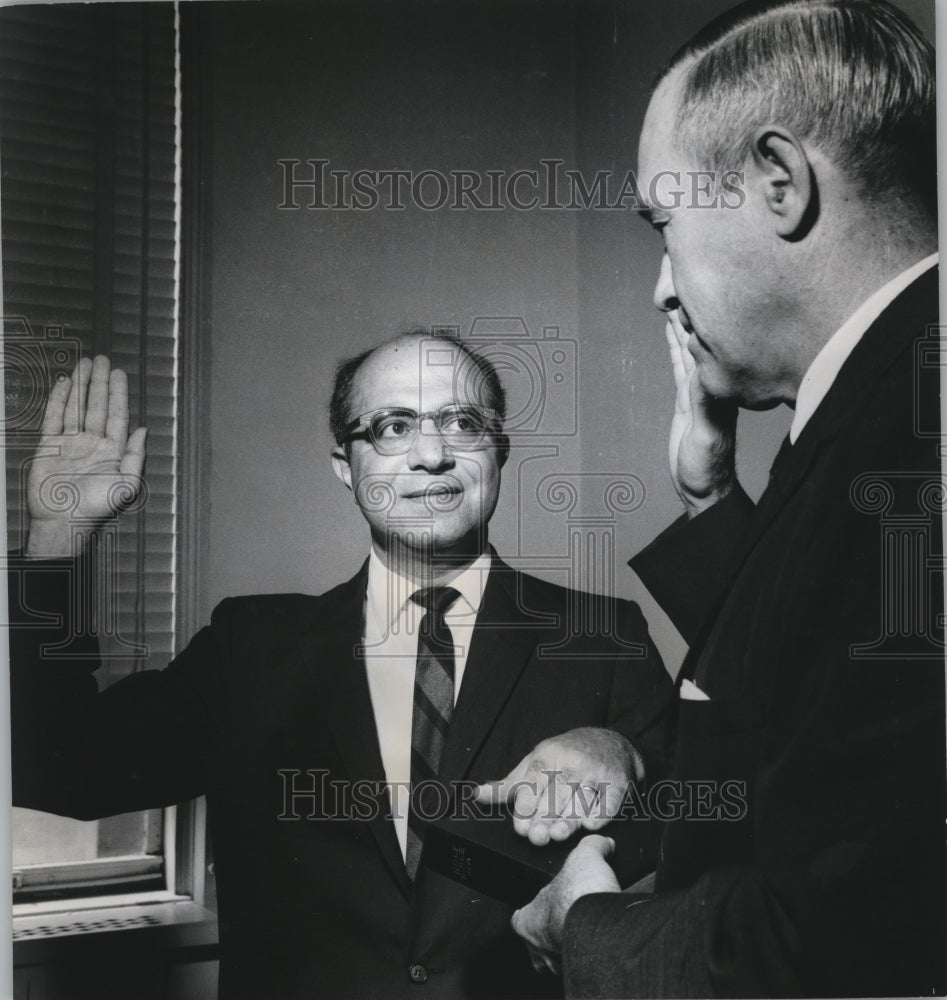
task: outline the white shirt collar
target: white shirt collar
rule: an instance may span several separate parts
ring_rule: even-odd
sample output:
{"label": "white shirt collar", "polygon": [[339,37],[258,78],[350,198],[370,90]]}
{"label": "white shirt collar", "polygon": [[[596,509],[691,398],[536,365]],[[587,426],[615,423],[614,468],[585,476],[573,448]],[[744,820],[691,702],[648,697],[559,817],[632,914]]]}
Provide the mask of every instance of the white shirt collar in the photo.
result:
{"label": "white shirt collar", "polygon": [[[419,585],[385,566],[381,559],[372,547],[369,558],[367,593],[367,611],[372,617],[380,635],[387,634],[412,597]],[[456,577],[449,581],[449,585],[458,591],[460,596],[451,608],[447,615],[475,614],[479,611],[493,559],[488,551],[481,555]]]}
{"label": "white shirt collar", "polygon": [[817,355],[804,376],[797,395],[795,413],[789,432],[790,441],[794,444],[805,426],[829,391],[843,365],[870,326],[895,298],[920,276],[938,263],[938,254],[934,253],[901,273],[869,297],[833,335]]}

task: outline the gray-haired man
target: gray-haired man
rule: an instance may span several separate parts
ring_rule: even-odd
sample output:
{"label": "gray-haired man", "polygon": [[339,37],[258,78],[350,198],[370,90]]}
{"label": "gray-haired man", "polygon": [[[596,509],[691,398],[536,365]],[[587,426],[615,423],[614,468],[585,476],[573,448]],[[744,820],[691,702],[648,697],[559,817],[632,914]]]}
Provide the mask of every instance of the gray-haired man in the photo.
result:
{"label": "gray-haired man", "polygon": [[[737,821],[687,819],[666,826],[654,894],[606,892],[609,866],[587,846],[513,922],[534,950],[562,957],[567,993],[578,996],[934,995],[945,991],[945,767],[942,553],[938,391],[925,383],[919,350],[937,351],[936,197],[933,52],[914,26],[892,5],[876,0],[784,0],[739,7],[706,28],[672,59],[654,91],[639,141],[639,182],[643,191],[660,171],[739,171],[746,197],[740,208],[650,204],[647,216],[666,242],[654,303],[665,313],[679,396],[672,434],[672,473],[688,513],[633,562],[691,641],[680,675],[676,774],[680,779],[740,780],[747,790],[747,813]],[[735,483],[732,438],[737,406],[756,410],[781,403],[795,407],[792,428],[756,509]]]}

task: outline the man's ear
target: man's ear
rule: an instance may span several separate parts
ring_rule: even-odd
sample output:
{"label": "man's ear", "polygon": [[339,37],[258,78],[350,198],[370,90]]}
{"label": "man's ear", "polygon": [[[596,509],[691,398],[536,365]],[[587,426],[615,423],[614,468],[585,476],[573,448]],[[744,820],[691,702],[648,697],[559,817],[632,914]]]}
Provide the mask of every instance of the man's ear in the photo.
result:
{"label": "man's ear", "polygon": [[775,232],[786,240],[799,240],[805,236],[815,219],[817,211],[817,192],[810,162],[802,144],[791,130],[778,126],[769,125],[758,128],[754,133],[751,153],[755,169],[761,182],[766,205],[775,218]]}
{"label": "man's ear", "polygon": [[337,478],[350,490],[352,489],[352,472],[344,446],[339,445],[331,452],[331,458],[333,470]]}

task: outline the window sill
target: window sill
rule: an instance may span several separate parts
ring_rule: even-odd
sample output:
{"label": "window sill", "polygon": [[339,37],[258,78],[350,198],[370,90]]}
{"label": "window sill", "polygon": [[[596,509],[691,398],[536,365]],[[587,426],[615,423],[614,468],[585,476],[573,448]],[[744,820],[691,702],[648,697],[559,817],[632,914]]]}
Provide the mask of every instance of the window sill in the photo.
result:
{"label": "window sill", "polygon": [[[13,908],[13,967],[45,964],[79,952],[111,948],[118,944],[155,951],[176,951],[186,961],[201,961],[217,957],[217,915],[189,899],[165,892],[110,899],[105,906],[102,901],[84,900],[51,903],[19,904]],[[140,898],[145,895],[150,897],[147,901]],[[117,899],[128,899],[120,904]]]}

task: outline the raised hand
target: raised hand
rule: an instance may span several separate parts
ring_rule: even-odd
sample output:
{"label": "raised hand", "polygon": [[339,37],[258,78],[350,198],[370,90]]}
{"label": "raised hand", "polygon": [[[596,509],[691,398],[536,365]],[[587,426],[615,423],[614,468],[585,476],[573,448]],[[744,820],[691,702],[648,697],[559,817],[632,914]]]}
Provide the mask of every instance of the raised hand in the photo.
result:
{"label": "raised hand", "polygon": [[699,379],[696,364],[686,345],[688,336],[674,313],[667,323],[666,334],[676,387],[676,398],[669,445],[669,458],[672,481],[690,516],[695,516],[726,496],[736,484],[735,459],[735,435],[737,408],[735,404],[717,399],[706,392]]}
{"label": "raised hand", "polygon": [[141,474],[145,458],[146,428],[139,428],[128,437],[128,391],[126,374],[120,369],[110,370],[110,361],[102,356],[81,359],[71,377],[61,377],[50,390],[43,422],[41,440],[29,470],[27,493],[30,527],[26,553],[35,557],[72,556],[75,538],[81,539],[136,501],[143,487]]}
{"label": "raised hand", "polygon": [[604,728],[580,727],[540,742],[504,779],[480,785],[476,799],[483,803],[510,803],[515,831],[537,846],[567,839],[579,827],[595,832],[605,826],[619,812],[630,782],[644,780],[644,766],[640,754],[623,735]]}

